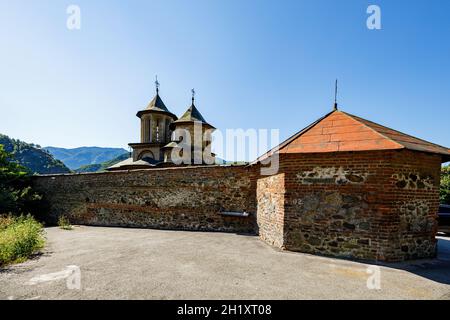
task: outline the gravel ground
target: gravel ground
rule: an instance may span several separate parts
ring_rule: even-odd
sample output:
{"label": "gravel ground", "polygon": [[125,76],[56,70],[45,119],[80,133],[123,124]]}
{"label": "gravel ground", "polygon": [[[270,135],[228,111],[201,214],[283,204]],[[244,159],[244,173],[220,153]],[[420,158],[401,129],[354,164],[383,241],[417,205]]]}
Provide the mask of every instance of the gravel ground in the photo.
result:
{"label": "gravel ground", "polygon": [[[71,231],[66,231],[55,228],[46,228],[47,246],[42,254],[24,263],[0,270],[0,299],[450,299],[450,238],[439,238],[439,259],[376,266],[364,263],[321,257],[305,254],[279,251],[267,245],[254,236],[219,233],[151,230],[145,229],[104,228],[80,226]],[[369,281],[372,289],[367,286],[369,276],[379,274],[380,281]]]}

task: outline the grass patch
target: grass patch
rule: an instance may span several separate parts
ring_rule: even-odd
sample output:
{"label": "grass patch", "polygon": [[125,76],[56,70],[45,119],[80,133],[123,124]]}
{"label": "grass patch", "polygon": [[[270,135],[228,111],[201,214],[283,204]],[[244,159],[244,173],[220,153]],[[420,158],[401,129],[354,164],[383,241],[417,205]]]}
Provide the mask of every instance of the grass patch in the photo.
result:
{"label": "grass patch", "polygon": [[67,230],[72,230],[73,228],[73,227],[70,223],[70,222],[66,217],[62,216],[60,216],[58,220],[58,225],[60,229]]}
{"label": "grass patch", "polygon": [[44,247],[45,242],[44,235],[44,231],[42,225],[38,222],[30,215],[26,216],[15,217],[9,216],[0,216],[0,266],[12,263],[24,262],[28,257],[40,249]]}

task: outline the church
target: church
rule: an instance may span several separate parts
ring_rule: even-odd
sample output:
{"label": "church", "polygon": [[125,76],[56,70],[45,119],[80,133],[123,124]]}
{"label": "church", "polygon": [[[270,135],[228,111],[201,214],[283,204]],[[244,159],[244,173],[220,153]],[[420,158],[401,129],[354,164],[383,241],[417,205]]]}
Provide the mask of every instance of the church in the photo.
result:
{"label": "church", "polygon": [[[33,177],[34,188],[44,196],[49,205],[48,222],[55,223],[62,215],[73,224],[100,226],[149,228],[179,230],[231,232],[258,235],[262,241],[279,249],[345,258],[395,262],[436,256],[437,211],[439,204],[439,187],[441,164],[450,161],[450,149],[420,139],[340,110],[336,102],[332,110],[253,162],[233,166],[217,164],[211,150],[211,134],[215,129],[201,114],[195,105],[194,91],[191,104],[185,113],[179,118],[169,110],[159,95],[159,86],[157,82],[156,95],[145,109],[137,113],[141,126],[140,143],[129,143],[132,150],[130,158],[110,168],[107,172],[40,176]],[[268,174],[265,169],[268,163],[278,163],[277,170]]]}
{"label": "church", "polygon": [[136,116],[140,119],[140,143],[128,143],[132,151],[129,158],[108,168],[109,171],[119,170],[140,169],[152,167],[159,167],[179,165],[200,165],[215,164],[215,156],[211,151],[211,135],[215,128],[206,121],[195,105],[195,92],[192,88],[192,99],[191,104],[183,115],[179,118],[168,109],[161,98],[159,92],[160,83],[156,79],[156,94],[145,109],[138,112]]}

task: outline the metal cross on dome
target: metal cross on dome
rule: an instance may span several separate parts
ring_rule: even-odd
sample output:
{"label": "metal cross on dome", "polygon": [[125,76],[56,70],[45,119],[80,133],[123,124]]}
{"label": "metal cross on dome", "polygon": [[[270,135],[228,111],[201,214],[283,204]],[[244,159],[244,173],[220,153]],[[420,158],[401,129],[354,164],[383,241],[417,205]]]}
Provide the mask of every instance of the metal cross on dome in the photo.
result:
{"label": "metal cross on dome", "polygon": [[194,89],[191,90],[192,96],[192,101],[194,104],[195,95],[196,93]]}
{"label": "metal cross on dome", "polygon": [[156,86],[156,92],[159,93],[160,82],[159,84],[157,76],[156,74],[155,88]]}

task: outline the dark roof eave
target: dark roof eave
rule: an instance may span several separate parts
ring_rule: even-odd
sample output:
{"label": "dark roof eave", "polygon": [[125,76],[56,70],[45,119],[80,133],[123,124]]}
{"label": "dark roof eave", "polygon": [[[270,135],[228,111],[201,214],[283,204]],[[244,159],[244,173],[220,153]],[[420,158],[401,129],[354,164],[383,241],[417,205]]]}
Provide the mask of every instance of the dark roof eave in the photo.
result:
{"label": "dark roof eave", "polygon": [[146,169],[150,169],[155,167],[155,165],[147,165],[149,166],[143,165],[126,165],[122,166],[113,168],[107,168],[104,170],[109,171],[120,171],[133,170]]}
{"label": "dark roof eave", "polygon": [[178,118],[176,115],[168,111],[159,110],[151,109],[145,109],[147,110],[142,110],[137,112],[136,116],[140,118],[143,116],[141,115],[154,113],[157,114],[162,114],[171,116],[174,120],[177,120]]}
{"label": "dark roof eave", "polygon": [[173,122],[176,126],[176,124],[191,123],[195,123],[203,125],[201,126],[206,126],[212,129],[216,129],[215,127],[210,124],[206,122],[190,120],[177,120]]}
{"label": "dark roof eave", "polygon": [[133,147],[160,147],[164,145],[166,143],[160,142],[146,142],[142,143],[129,143],[128,146]]}

